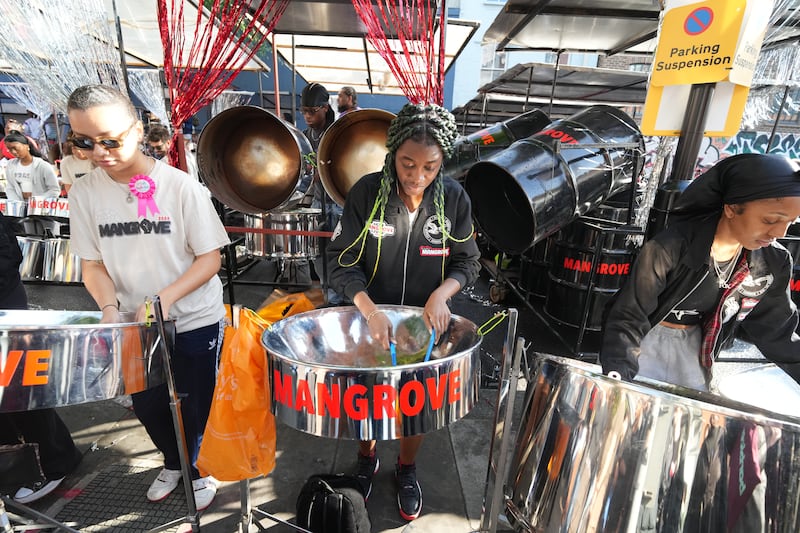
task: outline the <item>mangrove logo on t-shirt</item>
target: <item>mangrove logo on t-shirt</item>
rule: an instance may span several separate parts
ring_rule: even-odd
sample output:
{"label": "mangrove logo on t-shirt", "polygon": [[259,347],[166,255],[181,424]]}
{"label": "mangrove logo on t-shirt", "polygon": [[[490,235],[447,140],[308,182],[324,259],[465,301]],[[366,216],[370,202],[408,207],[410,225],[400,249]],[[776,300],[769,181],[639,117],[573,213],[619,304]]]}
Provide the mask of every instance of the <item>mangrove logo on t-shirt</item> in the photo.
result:
{"label": "mangrove logo on t-shirt", "polygon": [[171,221],[167,219],[154,221],[146,219],[136,221],[100,224],[99,223],[98,228],[100,237],[117,237],[142,234],[171,234]]}

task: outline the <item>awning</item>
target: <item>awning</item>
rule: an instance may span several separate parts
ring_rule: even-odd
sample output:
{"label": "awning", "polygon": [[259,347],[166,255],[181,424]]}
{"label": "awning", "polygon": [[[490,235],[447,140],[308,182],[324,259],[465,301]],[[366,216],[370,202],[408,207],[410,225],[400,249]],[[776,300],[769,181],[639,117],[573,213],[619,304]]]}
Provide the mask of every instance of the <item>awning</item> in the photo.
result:
{"label": "awning", "polygon": [[467,133],[507,119],[529,110],[536,108],[546,113],[553,120],[566,117],[590,105],[606,104],[621,108],[634,117],[644,103],[647,87],[647,73],[573,66],[559,66],[557,70],[554,64],[536,63],[526,63],[517,65],[501,74],[498,78],[480,88],[477,95],[464,105],[452,110],[460,126]]}

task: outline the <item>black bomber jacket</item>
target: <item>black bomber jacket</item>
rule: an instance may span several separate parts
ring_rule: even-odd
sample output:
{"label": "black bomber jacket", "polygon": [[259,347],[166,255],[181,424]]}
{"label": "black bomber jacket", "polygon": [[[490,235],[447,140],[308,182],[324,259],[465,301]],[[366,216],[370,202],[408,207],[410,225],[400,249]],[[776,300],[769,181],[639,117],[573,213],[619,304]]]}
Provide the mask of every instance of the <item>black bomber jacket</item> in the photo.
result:
{"label": "black bomber jacket", "polygon": [[[618,292],[606,318],[600,358],[604,374],[617,370],[625,380],[631,380],[638,373],[638,358],[642,339],[649,330],[664,319],[671,310],[693,291],[709,272],[708,259],[719,216],[711,216],[704,219],[676,222],[649,241],[642,247],[626,283]],[[714,347],[714,357],[737,336],[754,344],[766,358],[774,362],[800,383],[800,338],[795,331],[798,323],[798,312],[788,293],[793,264],[788,251],[777,242],[767,247],[745,252],[751,275],[727,298],[722,308],[723,325]]]}
{"label": "black bomber jacket", "polygon": [[[378,212],[367,231],[366,246],[362,254],[360,244],[349,248],[362,231],[373,207],[380,183],[380,173],[372,173],[363,177],[349,190],[341,219],[335,230],[327,251],[330,285],[337,292],[345,295],[351,300],[359,291],[366,290],[375,303],[424,306],[429,296],[441,283],[444,277],[458,280],[462,288],[474,283],[479,273],[479,251],[472,234],[473,229],[470,200],[463,188],[451,178],[443,178],[445,223],[454,239],[466,239],[462,242],[448,240],[444,248],[434,205],[434,183],[426,189],[412,227],[409,228],[408,211],[393,186],[385,210],[384,227],[380,228]],[[376,259],[380,259],[374,279],[370,282]],[[382,230],[383,235],[378,253],[378,236]]]}

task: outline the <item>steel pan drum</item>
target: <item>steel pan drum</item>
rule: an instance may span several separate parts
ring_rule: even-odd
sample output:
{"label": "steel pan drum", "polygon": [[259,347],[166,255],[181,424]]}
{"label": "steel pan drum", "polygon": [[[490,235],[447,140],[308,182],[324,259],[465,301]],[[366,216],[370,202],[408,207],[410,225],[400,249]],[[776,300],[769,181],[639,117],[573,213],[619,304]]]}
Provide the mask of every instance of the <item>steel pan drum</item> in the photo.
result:
{"label": "steel pan drum", "polygon": [[28,202],[3,198],[0,201],[0,213],[2,213],[6,216],[17,217],[26,217],[27,203]]}
{"label": "steel pan drum", "polygon": [[739,372],[722,379],[718,386],[720,394],[728,398],[763,409],[789,416],[800,416],[800,385],[782,370],[773,364],[765,364],[765,365]]}
{"label": "steel pan drum", "polygon": [[475,324],[459,316],[452,315],[450,326],[434,349],[429,362],[413,362],[423,360],[429,333],[420,327],[422,308],[402,306],[381,306],[394,325],[398,365],[392,366],[389,354],[371,340],[365,319],[355,307],[326,308],[284,318],[265,331],[262,340],[269,358],[269,372],[273,394],[272,409],[277,419],[294,428],[318,436],[367,440],[386,440],[421,434],[442,428],[466,415],[477,401],[480,379],[480,338]]}
{"label": "steel pan drum", "polygon": [[[298,259],[313,258],[319,255],[318,238],[304,235],[253,233],[246,233],[245,238],[245,246],[248,252],[255,256],[260,257],[287,259]],[[273,212],[260,215],[244,215],[244,222],[246,228],[300,231],[317,231],[321,209],[304,208],[290,211]]]}
{"label": "steel pan drum", "polygon": [[312,151],[310,143],[298,129],[266,110],[253,106],[238,106],[221,111],[207,123],[200,135],[197,150],[198,166],[201,178],[215,197],[228,206],[244,213],[256,214],[280,208],[288,203],[302,179],[307,173],[305,158]]}
{"label": "steel pan drum", "polygon": [[800,418],[775,414],[718,396],[658,383],[625,383],[602,376],[598,366],[542,354],[534,363],[535,373],[530,382],[506,488],[506,516],[517,531],[554,532],[620,531],[687,532],[800,532],[798,497],[800,489]]}
{"label": "steel pan drum", "polygon": [[27,216],[43,216],[69,219],[69,200],[66,198],[37,196],[33,196],[28,199]]}
{"label": "steel pan drum", "polygon": [[[107,399],[138,392],[165,382],[159,338],[156,326],[146,327],[143,323],[99,324],[102,312],[13,310],[0,312],[0,412],[23,411],[49,407],[57,407]],[[133,320],[133,314],[123,314],[123,320]]]}
{"label": "steel pan drum", "polygon": [[380,171],[383,167],[388,150],[386,146],[388,128],[395,115],[388,111],[377,109],[361,109],[346,114],[334,122],[325,132],[320,142],[318,152],[318,166],[320,178],[324,188],[330,197],[340,206],[344,205],[345,198],[351,187],[364,175]]}

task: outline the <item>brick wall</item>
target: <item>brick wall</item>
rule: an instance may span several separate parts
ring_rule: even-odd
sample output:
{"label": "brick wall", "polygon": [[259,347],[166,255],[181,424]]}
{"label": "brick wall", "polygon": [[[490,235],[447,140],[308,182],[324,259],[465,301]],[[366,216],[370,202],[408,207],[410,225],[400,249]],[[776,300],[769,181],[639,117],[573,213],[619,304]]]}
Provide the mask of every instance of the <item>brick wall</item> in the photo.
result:
{"label": "brick wall", "polygon": [[[600,56],[598,59],[598,67],[607,69],[630,70],[630,65],[645,63],[649,65],[652,61],[651,57],[647,56],[629,55],[617,54],[612,56]],[[650,70],[648,68],[643,70]]]}

